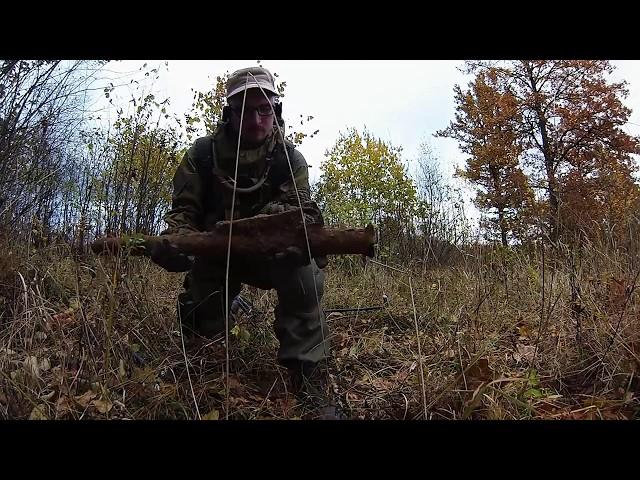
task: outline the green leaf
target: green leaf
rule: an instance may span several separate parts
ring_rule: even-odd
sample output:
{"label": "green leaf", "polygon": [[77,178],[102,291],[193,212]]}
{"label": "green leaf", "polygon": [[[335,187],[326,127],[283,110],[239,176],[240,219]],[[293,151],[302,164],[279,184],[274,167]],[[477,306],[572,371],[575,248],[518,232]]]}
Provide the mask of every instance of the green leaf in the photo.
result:
{"label": "green leaf", "polygon": [[538,389],[534,388],[531,388],[524,392],[523,397],[526,398],[541,398],[545,396],[543,392]]}

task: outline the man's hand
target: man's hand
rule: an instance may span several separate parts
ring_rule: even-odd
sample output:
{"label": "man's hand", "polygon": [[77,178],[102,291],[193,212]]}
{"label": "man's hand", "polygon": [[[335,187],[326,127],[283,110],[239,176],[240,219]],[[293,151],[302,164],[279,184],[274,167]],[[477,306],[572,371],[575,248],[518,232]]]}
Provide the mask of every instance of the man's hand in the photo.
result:
{"label": "man's hand", "polygon": [[[278,253],[273,257],[275,261],[295,266],[304,266],[310,263],[307,247],[303,249],[293,246]],[[302,202],[302,209],[304,216],[304,221],[307,226],[317,224],[322,226],[324,223],[320,212],[315,202],[311,201]],[[281,213],[300,207],[291,204],[277,201],[274,201],[267,204],[259,213],[268,215]],[[328,260],[326,256],[315,257],[316,264],[322,269],[327,266]]]}
{"label": "man's hand", "polygon": [[184,272],[190,270],[193,264],[193,258],[180,252],[177,247],[166,238],[165,238],[160,242],[156,243],[151,250],[150,257],[153,262],[170,272]]}
{"label": "man's hand", "polygon": [[[324,225],[322,217],[316,203],[312,201],[307,201],[302,203],[302,209],[304,216],[305,224],[308,225],[317,224]],[[284,213],[284,212],[299,208],[299,206],[284,202],[278,201],[272,201],[264,206],[257,214],[263,214],[270,215]]]}
{"label": "man's hand", "polygon": [[293,208],[292,206],[277,201],[273,201],[265,205],[258,213],[268,215],[279,214],[289,210]]}

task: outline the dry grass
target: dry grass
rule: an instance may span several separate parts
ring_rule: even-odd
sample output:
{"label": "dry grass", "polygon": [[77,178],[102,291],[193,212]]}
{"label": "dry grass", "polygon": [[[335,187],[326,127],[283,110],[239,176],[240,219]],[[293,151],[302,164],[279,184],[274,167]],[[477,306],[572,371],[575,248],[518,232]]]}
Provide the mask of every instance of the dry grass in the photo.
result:
{"label": "dry grass", "polygon": [[[417,419],[425,417],[419,364],[423,369],[428,419],[636,418],[638,414],[640,335],[635,284],[638,265],[620,251],[605,252],[591,246],[580,254],[563,251],[553,257],[547,250],[543,269],[541,252],[528,254],[511,251],[470,252],[457,267],[430,270],[412,269],[415,320],[407,274],[370,262],[365,271],[360,261],[341,261],[329,266],[324,308],[380,305],[385,294],[389,304],[379,311],[328,315],[334,354],[330,368],[339,402],[347,417],[355,419]],[[183,275],[165,273],[145,259],[75,258],[67,248],[59,246],[28,252],[4,242],[2,250],[13,253],[0,257],[0,418],[85,419],[89,418],[168,419],[225,418],[225,339],[182,344],[175,314],[175,303]],[[285,371],[274,362],[277,343],[272,330],[275,293],[246,288],[243,294],[254,304],[255,313],[238,317],[238,327],[230,336],[230,419],[290,419],[302,416],[286,381]],[[416,320],[419,328],[422,358],[417,355]]]}

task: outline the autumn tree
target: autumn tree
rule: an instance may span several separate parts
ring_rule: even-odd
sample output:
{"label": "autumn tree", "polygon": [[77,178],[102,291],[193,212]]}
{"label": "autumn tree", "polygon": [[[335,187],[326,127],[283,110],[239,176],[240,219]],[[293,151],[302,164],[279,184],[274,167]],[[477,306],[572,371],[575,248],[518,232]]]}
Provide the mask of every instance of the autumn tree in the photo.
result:
{"label": "autumn tree", "polygon": [[[631,111],[621,103],[627,95],[626,82],[608,83],[605,76],[613,70],[608,61],[522,61],[505,62],[467,62],[468,72],[477,75],[466,93],[456,86],[457,117],[448,129],[438,133],[457,139],[472,157],[461,174],[479,186],[478,205],[495,208],[497,218],[493,219],[500,229],[503,243],[511,221],[496,201],[510,191],[512,204],[522,206],[516,227],[525,233],[533,218],[542,212],[532,199],[529,188],[539,191],[537,199],[542,200],[546,226],[552,241],[563,231],[572,234],[620,225],[629,214],[638,195],[638,189],[633,179],[635,168],[632,155],[638,153],[638,138],[626,134],[621,128],[628,120]],[[487,161],[488,157],[504,159],[501,167],[510,183],[505,184],[496,173],[496,165]],[[487,188],[493,183],[493,193]],[[502,182],[502,192],[497,191]]]}
{"label": "autumn tree", "polygon": [[605,77],[614,70],[609,61],[601,60],[521,60],[497,62],[467,62],[468,72],[497,79],[514,101],[517,114],[514,132],[523,152],[519,155],[521,165],[529,169],[530,185],[546,194],[546,221],[551,240],[557,239],[563,228],[580,230],[595,224],[605,228],[625,217],[639,193],[631,175],[637,170],[631,156],[640,152],[639,139],[624,132],[621,127],[627,122],[631,112],[621,101],[629,95],[625,82],[609,83]]}
{"label": "autumn tree", "polygon": [[437,132],[437,136],[450,137],[458,140],[461,150],[469,155],[464,169],[458,169],[456,174],[474,184],[478,189],[475,202],[479,209],[489,213],[488,231],[498,233],[502,244],[506,246],[509,238],[522,239],[526,236],[535,210],[534,194],[520,165],[520,158],[524,150],[518,133],[523,120],[515,96],[505,88],[495,71],[479,73],[466,91],[455,85],[456,118],[447,129]]}

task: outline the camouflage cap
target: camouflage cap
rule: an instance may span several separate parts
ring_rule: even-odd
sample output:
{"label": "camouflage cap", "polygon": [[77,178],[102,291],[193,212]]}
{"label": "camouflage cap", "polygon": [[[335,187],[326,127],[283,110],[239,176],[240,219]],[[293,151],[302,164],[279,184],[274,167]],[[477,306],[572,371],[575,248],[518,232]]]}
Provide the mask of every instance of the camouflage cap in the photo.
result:
{"label": "camouflage cap", "polygon": [[266,91],[278,95],[275,84],[273,75],[266,69],[261,67],[250,67],[234,71],[227,81],[226,88],[226,95],[227,99],[241,92],[245,89],[245,84],[247,89],[261,87]]}

